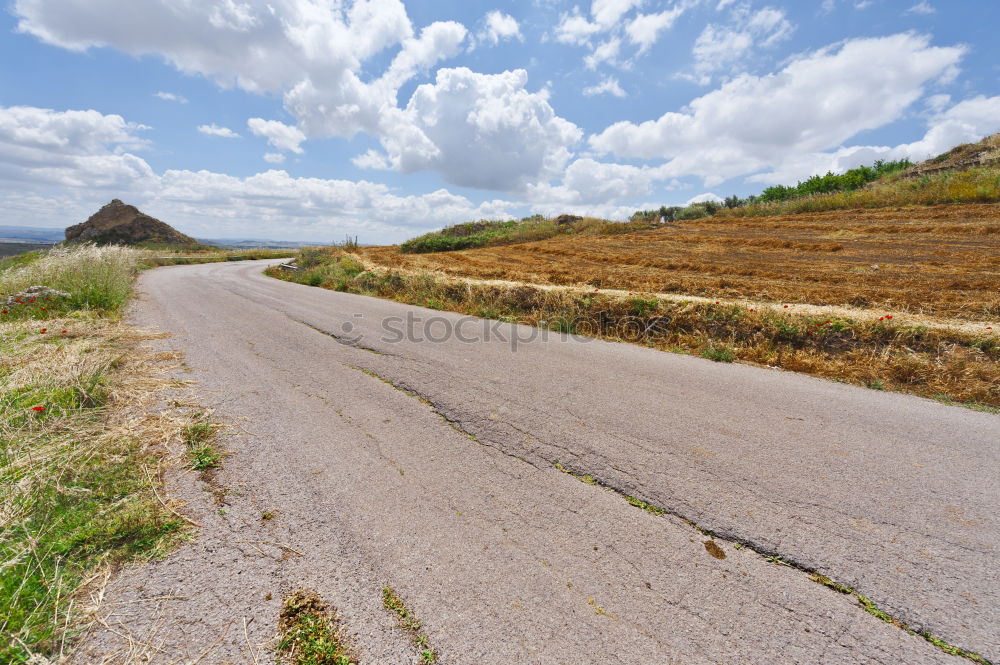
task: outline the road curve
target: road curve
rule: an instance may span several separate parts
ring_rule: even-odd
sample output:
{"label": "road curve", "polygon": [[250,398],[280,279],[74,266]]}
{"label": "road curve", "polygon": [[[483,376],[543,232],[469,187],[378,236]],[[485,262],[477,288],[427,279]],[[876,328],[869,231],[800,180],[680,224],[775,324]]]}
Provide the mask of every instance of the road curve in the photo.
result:
{"label": "road curve", "polygon": [[[816,571],[863,594],[911,628],[1000,662],[1000,448],[1000,418],[908,396],[877,392],[784,372],[719,363],[628,345],[581,339],[273,280],[260,274],[264,261],[160,268],[141,276],[135,322],[173,334],[167,345],[182,350],[204,397],[233,428],[224,443],[231,453],[215,483],[226,490],[222,512],[200,491],[187,490],[190,511],[205,526],[196,541],[164,560],[124,574],[110,591],[120,628],[95,632],[84,643],[77,662],[111,662],[127,649],[121,631],[156,642],[153,658],[194,658],[214,643],[204,662],[246,662],[272,639],[281,594],[300,584],[312,586],[337,607],[365,663],[416,662],[417,654],[380,606],[380,589],[388,583],[412,607],[444,663],[961,663],[924,640],[862,611],[852,597],[814,583],[806,571]],[[625,494],[667,509],[656,516],[628,505]],[[711,557],[705,535],[691,524],[714,533],[726,559]],[[555,462],[619,492],[585,484],[553,467]],[[152,617],[144,601],[172,597]],[[252,621],[241,630],[232,627],[239,616]]]}

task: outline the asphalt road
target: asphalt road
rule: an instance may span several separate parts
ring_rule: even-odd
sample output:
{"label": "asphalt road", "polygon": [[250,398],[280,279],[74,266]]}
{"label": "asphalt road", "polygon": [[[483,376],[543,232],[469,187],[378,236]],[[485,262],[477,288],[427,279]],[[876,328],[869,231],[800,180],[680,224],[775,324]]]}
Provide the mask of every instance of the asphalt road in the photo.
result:
{"label": "asphalt road", "polygon": [[[195,541],[161,562],[125,573],[107,592],[114,619],[86,641],[77,662],[110,662],[145,643],[154,662],[201,658],[201,662],[268,662],[281,596],[298,585],[310,586],[338,608],[348,634],[367,663],[417,662],[417,650],[381,606],[381,588],[390,584],[418,616],[442,663],[957,663],[963,660],[861,610],[856,600],[810,580],[813,570],[863,594],[912,629],[1000,662],[1000,418],[909,396],[878,392],[787,373],[560,335],[273,280],[261,275],[262,261],[162,268],[143,274],[134,321],[172,333],[165,346],[182,350],[203,401],[215,406],[217,418],[234,425],[223,441],[231,453],[214,483],[227,493],[219,503],[190,474],[171,481],[203,528]],[[668,514],[654,515],[627,504],[622,493],[662,506]],[[726,558],[712,556],[696,526],[713,534]],[[619,492],[584,483],[554,467],[556,462]]]}

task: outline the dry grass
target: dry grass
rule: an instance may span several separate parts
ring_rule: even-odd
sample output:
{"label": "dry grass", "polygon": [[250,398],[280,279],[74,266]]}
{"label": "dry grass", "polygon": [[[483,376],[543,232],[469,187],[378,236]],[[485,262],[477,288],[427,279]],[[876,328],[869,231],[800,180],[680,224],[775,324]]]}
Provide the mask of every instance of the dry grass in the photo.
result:
{"label": "dry grass", "polygon": [[153,267],[169,265],[180,265],[235,261],[267,259],[288,258],[296,255],[297,249],[269,249],[263,248],[239,250],[224,250],[212,249],[197,251],[182,248],[175,250],[140,250],[142,254],[144,267]]}
{"label": "dry grass", "polygon": [[156,354],[141,343],[155,337],[125,325],[117,316],[131,291],[132,278],[138,267],[138,252],[121,248],[80,247],[53,251],[32,264],[0,273],[0,288],[7,293],[27,286],[44,285],[70,291],[69,304],[13,311],[0,320],[0,560],[4,569],[0,584],[0,662],[27,662],[32,656],[58,657],[65,653],[75,632],[84,625],[79,590],[107,577],[107,571],[125,562],[162,554],[181,534],[185,520],[158,492],[162,454],[168,443],[180,442],[192,418],[181,409],[156,408],[166,389],[176,384],[165,375],[178,363],[172,354]]}
{"label": "dry grass", "polygon": [[154,403],[172,383],[164,375],[176,359],[144,350],[139,343],[153,337],[114,320],[77,318],[45,321],[55,334],[40,334],[34,320],[0,324],[0,487],[0,551],[5,567],[0,600],[0,656],[18,662],[29,653],[59,653],[65,649],[67,638],[79,617],[71,613],[75,589],[106,566],[162,553],[183,527],[183,520],[157,496],[159,459],[167,443],[179,440],[189,419],[181,412],[153,412]]}
{"label": "dry grass", "polygon": [[563,236],[526,244],[434,254],[403,254],[395,247],[362,247],[357,252],[365,262],[392,268],[433,271],[447,276],[696,295],[710,298],[861,307],[901,313],[941,316],[976,321],[1000,319],[1000,205],[994,204],[828,212],[763,218],[706,218],[617,235]]}

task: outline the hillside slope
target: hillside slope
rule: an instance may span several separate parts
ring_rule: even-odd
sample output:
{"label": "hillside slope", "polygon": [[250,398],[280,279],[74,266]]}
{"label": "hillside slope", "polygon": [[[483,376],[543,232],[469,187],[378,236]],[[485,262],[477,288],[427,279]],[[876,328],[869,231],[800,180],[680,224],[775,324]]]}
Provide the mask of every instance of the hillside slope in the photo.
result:
{"label": "hillside slope", "polygon": [[531,243],[444,253],[402,254],[396,246],[359,248],[358,252],[364,259],[383,266],[435,271],[453,276],[684,294],[718,298],[868,307],[977,320],[1000,318],[1000,205],[994,204],[826,212],[775,217],[707,218],[666,225],[655,229],[615,235],[566,235]]}

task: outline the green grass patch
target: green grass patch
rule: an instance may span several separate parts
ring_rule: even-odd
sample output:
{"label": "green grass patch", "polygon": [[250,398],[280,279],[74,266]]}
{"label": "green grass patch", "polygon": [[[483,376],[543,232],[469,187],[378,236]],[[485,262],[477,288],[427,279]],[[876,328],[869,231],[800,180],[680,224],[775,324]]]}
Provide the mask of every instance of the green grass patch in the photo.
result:
{"label": "green grass patch", "polygon": [[285,598],[279,618],[279,635],[277,649],[282,664],[291,665],[355,665],[359,662],[345,636],[336,611],[322,600],[315,592],[303,589],[298,589]]}
{"label": "green grass patch", "polygon": [[72,607],[80,586],[103,568],[160,556],[181,538],[184,520],[162,503],[157,494],[159,452],[153,449],[183,434],[181,420],[164,415],[136,418],[155,403],[160,384],[138,341],[147,338],[120,322],[120,312],[132,293],[132,281],[140,266],[141,251],[121,247],[85,245],[59,248],[6,261],[0,271],[0,296],[19,293],[31,286],[48,286],[71,295],[6,307],[0,322],[0,515],[0,561],[5,562],[0,587],[0,663],[26,663],[36,656],[50,657],[70,649],[75,627]]}
{"label": "green grass patch", "polygon": [[422,631],[422,623],[405,604],[402,600],[390,586],[384,586],[382,592],[383,606],[396,615],[399,627],[410,634],[412,643],[418,649],[421,662],[427,665],[431,665],[437,662],[437,655],[435,650],[430,646],[428,638]]}
{"label": "green grass patch", "polygon": [[224,456],[212,442],[215,432],[215,427],[207,418],[205,414],[200,412],[192,415],[192,422],[182,428],[182,436],[187,448],[187,453],[193,470],[201,471],[218,467]]}
{"label": "green grass patch", "polygon": [[40,259],[46,253],[41,250],[35,250],[0,258],[0,273],[10,270],[26,266]]}
{"label": "green grass patch", "polygon": [[625,500],[631,505],[646,511],[654,515],[662,515],[666,513],[665,509],[630,495],[624,495]]}
{"label": "green grass patch", "polygon": [[191,468],[195,470],[204,470],[218,467],[222,459],[222,454],[211,444],[202,444],[189,448],[188,455],[191,462]]}
{"label": "green grass patch", "polygon": [[717,362],[731,363],[735,361],[735,356],[732,350],[728,348],[712,346],[702,350],[700,355],[704,358]]}

